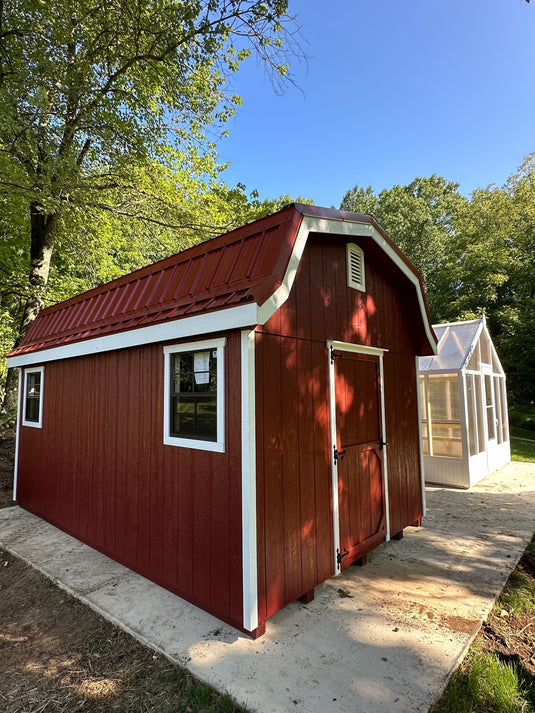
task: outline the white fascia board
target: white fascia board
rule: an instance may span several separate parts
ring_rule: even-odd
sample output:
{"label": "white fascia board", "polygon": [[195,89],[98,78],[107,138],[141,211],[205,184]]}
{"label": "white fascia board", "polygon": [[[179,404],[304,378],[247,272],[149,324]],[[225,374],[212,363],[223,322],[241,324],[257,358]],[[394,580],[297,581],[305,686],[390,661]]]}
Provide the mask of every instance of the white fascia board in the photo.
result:
{"label": "white fascia board", "polygon": [[294,246],[282,284],[273,294],[258,310],[259,324],[265,324],[268,320],[287,299],[293,285],[298,267],[310,232],[344,235],[352,238],[362,236],[369,236],[375,241],[410,281],[415,288],[425,330],[428,341],[435,355],[437,351],[435,338],[428,320],[422,290],[418,279],[375,227],[368,223],[331,218],[321,218],[313,216],[304,216]]}
{"label": "white fascia board", "polygon": [[26,354],[16,355],[8,358],[8,368],[19,367],[99,353],[154,343],[185,338],[251,326],[258,324],[258,307],[256,303],[249,304],[229,308],[139,328],[101,337],[97,337],[83,341],[42,350]]}

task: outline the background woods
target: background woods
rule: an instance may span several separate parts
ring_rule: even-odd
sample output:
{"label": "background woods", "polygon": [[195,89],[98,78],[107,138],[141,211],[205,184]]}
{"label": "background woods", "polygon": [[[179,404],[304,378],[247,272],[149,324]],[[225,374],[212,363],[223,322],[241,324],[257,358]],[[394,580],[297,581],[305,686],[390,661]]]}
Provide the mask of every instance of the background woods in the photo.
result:
{"label": "background woods", "polygon": [[372,213],[421,272],[433,323],[474,318],[486,314],[489,327],[508,377],[509,400],[518,403],[531,403],[535,397],[535,154],[525,159],[520,167],[502,187],[492,186],[474,191],[470,200],[461,195],[457,184],[435,175],[428,178],[417,178],[406,186],[396,185],[377,194],[370,188],[354,187],[344,195],[340,208]]}
{"label": "background woods", "polygon": [[[241,100],[233,90],[233,76],[250,56],[257,58],[276,86],[292,80],[291,63],[302,58],[298,29],[285,0],[59,0],[53,4],[37,0],[0,0],[0,354],[5,355],[22,337],[40,308],[276,210],[296,196],[263,201],[240,184],[229,188],[216,148]],[[460,193],[458,184],[434,175],[377,192],[357,185],[346,193],[339,207],[373,214],[421,271],[433,322],[477,317],[484,312],[508,376],[511,402],[530,403],[535,399],[535,159],[530,155],[504,185],[477,189],[469,198]],[[12,387],[2,358],[0,362],[0,389],[5,423],[12,419]]]}

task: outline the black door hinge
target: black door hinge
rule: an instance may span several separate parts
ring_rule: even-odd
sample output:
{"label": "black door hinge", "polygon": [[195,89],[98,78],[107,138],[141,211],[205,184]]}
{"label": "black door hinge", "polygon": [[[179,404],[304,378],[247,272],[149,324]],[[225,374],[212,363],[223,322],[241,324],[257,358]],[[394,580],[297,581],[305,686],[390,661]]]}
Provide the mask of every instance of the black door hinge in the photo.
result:
{"label": "black door hinge", "polygon": [[334,462],[335,466],[337,464],[338,458],[342,459],[346,453],[345,450],[339,451],[337,450],[336,446],[333,446],[333,450]]}
{"label": "black door hinge", "polygon": [[348,556],[349,552],[346,548],[343,554],[338,548],[337,551],[337,566],[340,571],[341,566],[342,558]]}
{"label": "black door hinge", "polygon": [[340,352],[336,352],[331,344],[330,349],[330,356],[331,364],[333,364],[336,358],[338,358],[342,357],[342,353]]}

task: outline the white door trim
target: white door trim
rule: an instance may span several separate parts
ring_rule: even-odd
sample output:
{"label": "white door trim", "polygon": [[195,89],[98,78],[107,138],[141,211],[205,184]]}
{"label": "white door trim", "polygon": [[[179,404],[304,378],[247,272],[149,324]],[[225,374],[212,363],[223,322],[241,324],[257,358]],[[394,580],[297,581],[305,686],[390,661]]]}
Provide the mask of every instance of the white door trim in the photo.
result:
{"label": "white door trim", "polygon": [[[335,359],[331,356],[333,351],[343,351],[352,353],[372,355],[378,357],[379,363],[380,385],[380,399],[382,438],[386,441],[386,429],[384,387],[383,354],[389,350],[337,341],[327,341],[327,349],[329,384],[330,425],[331,442],[332,496],[333,522],[333,551],[334,573],[339,574],[337,558],[340,547],[340,524],[338,490],[338,471],[334,456],[336,445],[336,408],[335,375],[334,367]],[[383,479],[386,522],[386,529],[385,542],[390,540],[390,530],[388,476],[387,450],[383,448]]]}

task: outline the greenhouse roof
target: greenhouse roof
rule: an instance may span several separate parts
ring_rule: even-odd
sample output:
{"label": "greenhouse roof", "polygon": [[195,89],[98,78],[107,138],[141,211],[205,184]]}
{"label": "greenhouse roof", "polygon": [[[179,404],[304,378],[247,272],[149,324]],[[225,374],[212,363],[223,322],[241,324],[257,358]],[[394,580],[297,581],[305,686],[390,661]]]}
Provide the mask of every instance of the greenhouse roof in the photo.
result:
{"label": "greenhouse roof", "polygon": [[419,357],[419,373],[437,371],[446,372],[453,372],[462,370],[466,363],[476,343],[485,324],[485,317],[476,320],[436,325],[432,325],[438,341],[437,352],[435,356]]}

